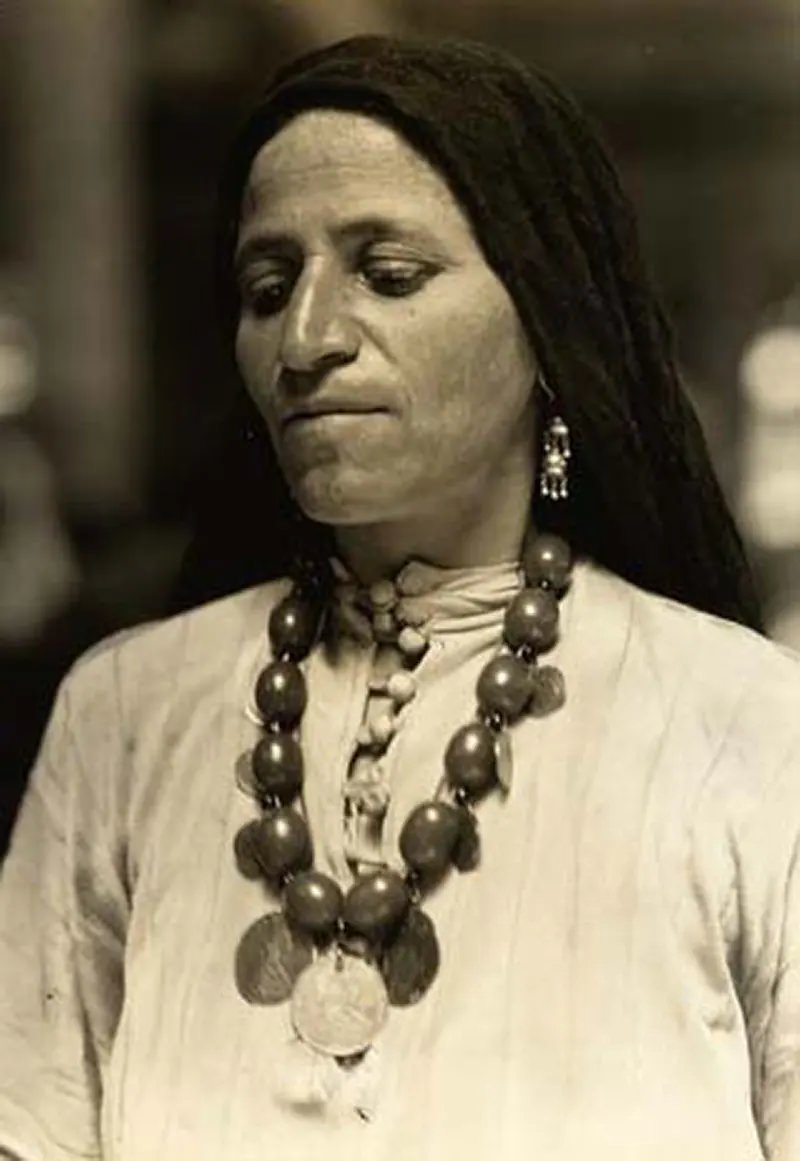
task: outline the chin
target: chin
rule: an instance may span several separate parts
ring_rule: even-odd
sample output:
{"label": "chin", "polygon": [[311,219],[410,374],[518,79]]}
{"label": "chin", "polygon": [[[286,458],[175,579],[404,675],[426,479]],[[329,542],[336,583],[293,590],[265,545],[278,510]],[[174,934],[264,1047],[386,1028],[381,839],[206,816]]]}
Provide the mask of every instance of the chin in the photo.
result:
{"label": "chin", "polygon": [[314,472],[297,481],[291,481],[291,491],[296,503],[307,517],[317,523],[335,526],[343,526],[378,523],[392,518],[390,506],[381,502],[381,497],[374,478],[357,480],[338,477],[326,472]]}

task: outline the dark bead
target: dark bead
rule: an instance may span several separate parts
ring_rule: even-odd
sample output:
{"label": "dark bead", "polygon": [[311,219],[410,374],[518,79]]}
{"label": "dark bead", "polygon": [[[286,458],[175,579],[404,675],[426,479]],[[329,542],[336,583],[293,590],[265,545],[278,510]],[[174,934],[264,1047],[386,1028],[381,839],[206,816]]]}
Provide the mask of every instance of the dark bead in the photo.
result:
{"label": "dark bead", "polygon": [[267,665],[257,678],[255,698],[258,709],[267,723],[275,723],[285,729],[293,728],[299,721],[305,709],[307,698],[305,680],[301,671],[294,662],[278,660]]}
{"label": "dark bead", "polygon": [[504,622],[504,636],[509,648],[518,649],[523,646],[529,646],[538,651],[548,650],[554,643],[557,637],[559,613],[558,602],[553,593],[539,588],[525,588],[513,599],[506,612]]}
{"label": "dark bead", "polygon": [[296,796],[302,786],[303,774],[303,760],[300,745],[292,735],[284,733],[269,733],[260,739],[252,753],[252,766],[257,790],[260,796],[265,799],[271,797],[287,804]]}
{"label": "dark bead", "polygon": [[344,900],[343,918],[346,925],[354,931],[371,939],[378,939],[393,928],[403,917],[410,903],[409,892],[401,876],[390,869],[382,869],[361,878],[351,887]]}
{"label": "dark bead", "polygon": [[311,848],[310,837],[305,820],[292,808],[282,807],[264,816],[260,821],[253,838],[253,847],[255,855],[266,874],[278,878],[289,873],[307,868],[311,862]]}
{"label": "dark bead", "polygon": [[306,656],[312,647],[316,636],[319,618],[318,608],[311,602],[294,595],[289,595],[273,608],[269,618],[269,635],[273,652],[278,656],[286,656],[290,659],[296,661]]}
{"label": "dark bead", "polygon": [[547,582],[559,591],[567,586],[572,566],[572,558],[570,548],[564,540],[556,536],[548,534],[539,536],[523,549],[523,568],[529,585],[536,585],[543,581]]}
{"label": "dark bead", "polygon": [[284,896],[285,909],[289,918],[294,921],[303,929],[313,934],[322,935],[332,931],[341,913],[343,902],[343,894],[337,883],[331,877],[319,872],[311,870],[299,872],[286,886]]}
{"label": "dark bead", "polygon": [[425,875],[438,875],[448,866],[460,829],[460,817],[458,808],[446,802],[431,801],[421,804],[412,811],[402,829],[399,840],[400,850],[407,863],[415,870]]}
{"label": "dark bead", "polygon": [[465,790],[476,797],[492,787],[496,777],[494,739],[491,729],[483,722],[474,722],[462,727],[453,735],[446,749],[444,763],[450,784],[454,787]]}
{"label": "dark bead", "polygon": [[488,713],[501,712],[508,721],[516,718],[524,711],[532,691],[530,675],[524,663],[514,656],[506,655],[493,658],[483,669],[477,683],[477,696],[481,710]]}

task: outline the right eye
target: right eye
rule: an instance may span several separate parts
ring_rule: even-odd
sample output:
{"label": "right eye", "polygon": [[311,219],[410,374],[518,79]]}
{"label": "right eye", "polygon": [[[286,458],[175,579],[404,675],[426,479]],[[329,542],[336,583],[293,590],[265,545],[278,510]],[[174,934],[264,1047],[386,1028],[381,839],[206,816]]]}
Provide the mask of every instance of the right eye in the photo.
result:
{"label": "right eye", "polygon": [[268,274],[263,274],[244,284],[241,291],[243,308],[257,317],[268,317],[280,312],[289,300],[293,283],[286,273],[276,271]]}

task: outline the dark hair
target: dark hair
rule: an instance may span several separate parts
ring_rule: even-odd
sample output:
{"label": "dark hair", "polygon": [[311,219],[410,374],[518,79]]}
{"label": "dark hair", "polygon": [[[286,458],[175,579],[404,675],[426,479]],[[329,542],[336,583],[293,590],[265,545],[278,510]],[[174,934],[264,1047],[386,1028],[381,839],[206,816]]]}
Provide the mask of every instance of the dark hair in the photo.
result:
{"label": "dark hair", "polygon": [[[573,449],[569,501],[560,505],[534,499],[533,518],[537,527],[561,532],[575,549],[638,585],[719,615],[760,628],[760,613],[743,547],[711,466],[704,438],[675,366],[669,332],[642,261],[633,212],[604,149],[579,108],[548,78],[495,49],[462,41],[419,41],[374,36],[353,38],[302,57],[281,71],[235,141],[221,187],[218,250],[221,312],[231,350],[239,304],[231,269],[242,195],[254,156],[266,140],[301,111],[322,107],[366,113],[394,127],[441,172],[470,218],[487,261],[511,294],[558,409],[570,427]],[[183,590],[192,600],[288,570],[288,551],[303,537],[326,536],[323,530],[285,534],[292,506],[252,404],[243,391],[235,406],[236,451],[217,501],[217,519],[209,518],[187,563],[187,575],[207,579]],[[234,516],[257,504],[248,487],[270,496],[272,529],[257,542],[252,519],[237,533]]]}

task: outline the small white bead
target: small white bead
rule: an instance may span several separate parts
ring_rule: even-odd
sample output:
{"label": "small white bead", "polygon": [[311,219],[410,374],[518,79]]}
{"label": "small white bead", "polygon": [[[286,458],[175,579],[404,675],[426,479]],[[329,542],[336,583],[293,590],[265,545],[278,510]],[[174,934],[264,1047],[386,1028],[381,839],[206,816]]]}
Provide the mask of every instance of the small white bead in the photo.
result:
{"label": "small white bead", "polygon": [[369,597],[372,607],[376,610],[389,610],[397,603],[397,592],[394,584],[389,580],[384,579],[373,583],[369,590]]}
{"label": "small white bead", "polygon": [[427,649],[428,643],[424,635],[416,629],[409,626],[404,627],[398,636],[397,643],[400,650],[409,657],[416,657],[421,655]]}
{"label": "small white bead", "polygon": [[397,627],[393,616],[391,612],[379,610],[374,613],[372,620],[372,624],[373,630],[376,640],[384,643],[393,641],[396,637]]}
{"label": "small white bead", "polygon": [[416,694],[416,680],[412,674],[404,670],[400,670],[390,675],[385,684],[385,691],[397,706],[405,705],[413,699]]}
{"label": "small white bead", "polygon": [[372,734],[368,725],[362,724],[359,728],[356,737],[356,742],[359,747],[369,747],[372,743]]}
{"label": "small white bead", "polygon": [[399,593],[405,596],[419,596],[431,589],[431,580],[418,565],[411,561],[401,572],[397,577],[396,586]]}
{"label": "small white bead", "polygon": [[369,726],[370,731],[373,742],[383,745],[387,744],[395,734],[396,730],[396,726],[392,717],[388,714],[381,714]]}

